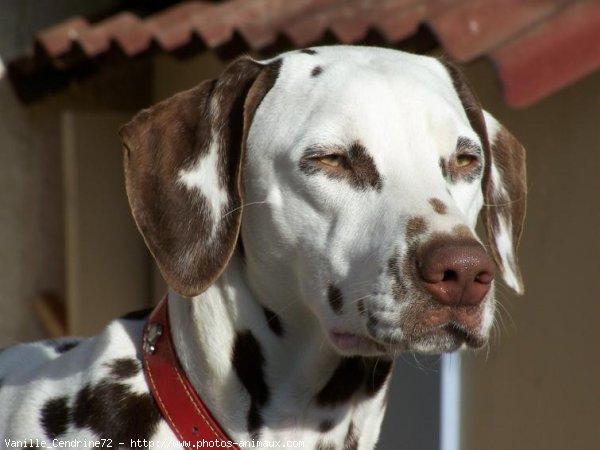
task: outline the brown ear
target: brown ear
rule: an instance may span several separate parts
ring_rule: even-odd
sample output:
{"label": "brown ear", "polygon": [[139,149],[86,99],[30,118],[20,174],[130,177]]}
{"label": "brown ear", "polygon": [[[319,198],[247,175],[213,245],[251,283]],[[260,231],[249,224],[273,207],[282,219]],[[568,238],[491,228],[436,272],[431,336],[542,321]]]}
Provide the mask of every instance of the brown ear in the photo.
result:
{"label": "brown ear", "polygon": [[190,297],[201,293],[221,274],[235,249],[241,221],[242,192],[241,173],[247,131],[256,109],[277,78],[279,64],[262,65],[246,56],[231,63],[218,79],[204,82],[192,89],[178,94],[148,109],[141,111],[128,123],[122,127],[119,133],[124,145],[124,162],[127,193],[134,218],[168,285],[182,295]]}
{"label": "brown ear", "polygon": [[482,109],[479,101],[458,68],[451,62],[446,59],[439,60],[446,68],[472,128],[476,131],[483,145],[486,160],[482,186],[484,199],[483,220],[492,255],[507,285],[520,294],[525,291],[517,259],[517,250],[523,227],[525,215],[527,194],[525,164],[525,151],[522,145],[498,122],[488,113]]}
{"label": "brown ear", "polygon": [[521,294],[525,291],[518,263],[517,251],[523,228],[526,210],[527,185],[526,180],[526,164],[525,149],[507,129],[488,113],[484,112],[489,139],[490,147],[487,164],[490,167],[484,180],[483,191],[485,201],[483,219],[493,256],[501,270],[505,282],[516,292]]}

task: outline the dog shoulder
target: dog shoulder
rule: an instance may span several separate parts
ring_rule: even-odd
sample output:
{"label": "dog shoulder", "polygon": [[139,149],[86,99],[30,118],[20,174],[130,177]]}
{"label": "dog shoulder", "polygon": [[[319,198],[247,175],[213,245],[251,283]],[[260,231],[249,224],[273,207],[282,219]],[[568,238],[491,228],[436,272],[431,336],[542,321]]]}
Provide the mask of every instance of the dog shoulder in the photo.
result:
{"label": "dog shoulder", "polygon": [[[160,414],[145,382],[141,364],[141,344],[144,322],[143,317],[127,316],[112,322],[98,335],[92,338],[77,339],[67,338],[18,345],[4,350],[0,355],[0,411],[0,435],[15,440],[36,438],[50,441],[72,436],[115,440],[124,439],[128,442],[132,438],[151,439],[160,423]],[[138,417],[133,426],[129,417]]]}

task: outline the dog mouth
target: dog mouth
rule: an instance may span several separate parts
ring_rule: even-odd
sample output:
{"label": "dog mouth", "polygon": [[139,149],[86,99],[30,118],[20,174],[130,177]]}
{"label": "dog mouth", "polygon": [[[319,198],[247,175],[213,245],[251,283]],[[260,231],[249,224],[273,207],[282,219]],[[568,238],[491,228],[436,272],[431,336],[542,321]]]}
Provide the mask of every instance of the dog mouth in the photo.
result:
{"label": "dog mouth", "polygon": [[389,353],[396,353],[404,351],[428,354],[451,353],[463,347],[473,349],[479,349],[485,346],[489,340],[487,334],[482,330],[478,320],[459,321],[454,318],[448,318],[445,320],[420,322],[415,325],[404,327],[392,324],[367,327],[369,337],[379,350]]}
{"label": "dog mouth", "polygon": [[480,334],[457,322],[447,322],[439,325],[422,332],[403,336],[402,338],[366,336],[355,333],[336,331],[331,331],[329,337],[335,348],[341,353],[347,355],[361,355],[365,356],[380,355],[394,355],[404,351],[411,351],[426,354],[450,353],[458,350],[464,346],[471,349],[480,349],[487,344],[487,337]]}
{"label": "dog mouth", "polygon": [[487,338],[464,325],[456,322],[447,322],[439,325],[423,333],[409,337],[410,347],[415,350],[430,353],[452,352],[457,350],[464,346],[473,349],[479,349],[486,345]]}
{"label": "dog mouth", "polygon": [[377,341],[369,337],[353,333],[334,330],[329,333],[330,340],[339,352],[343,354],[359,354],[363,355],[384,354],[389,352],[387,350],[388,346],[377,342]]}

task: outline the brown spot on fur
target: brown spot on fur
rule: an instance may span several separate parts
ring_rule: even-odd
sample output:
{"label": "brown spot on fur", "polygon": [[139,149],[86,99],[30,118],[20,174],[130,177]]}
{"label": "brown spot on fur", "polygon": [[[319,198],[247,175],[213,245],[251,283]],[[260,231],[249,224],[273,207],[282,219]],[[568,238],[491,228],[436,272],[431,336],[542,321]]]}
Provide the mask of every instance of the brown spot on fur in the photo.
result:
{"label": "brown spot on fur", "polygon": [[316,401],[319,406],[323,406],[334,407],[340,404],[348,401],[353,397],[361,392],[369,397],[373,396],[385,385],[392,367],[391,361],[374,358],[351,357],[349,358],[343,358],[327,383],[317,395]]}
{"label": "brown spot on fur", "polygon": [[116,379],[125,379],[130,378],[136,375],[140,372],[141,368],[140,362],[132,358],[120,358],[113,360],[104,364],[110,369],[110,376]]}
{"label": "brown spot on fur", "polygon": [[311,72],[311,77],[316,77],[320,75],[323,71],[323,68],[320,66],[315,66]]}
{"label": "brown spot on fur", "polygon": [[445,179],[448,177],[447,168],[447,163],[445,159],[446,158],[440,157],[439,161],[439,165],[443,176]]}
{"label": "brown spot on fur", "polygon": [[437,198],[431,198],[430,197],[429,202],[433,208],[436,213],[443,215],[447,213],[447,205],[441,200]]}
{"label": "brown spot on fur", "polygon": [[320,432],[325,433],[329,432],[334,426],[334,422],[331,420],[325,420],[321,422],[320,421],[318,428]]}
{"label": "brown spot on fur", "polygon": [[300,53],[308,54],[309,55],[314,55],[318,52],[312,49],[302,49],[301,48]]}
{"label": "brown spot on fur", "polygon": [[372,366],[372,370],[370,371],[370,375],[367,379],[365,385],[366,394],[371,397],[378,393],[388,379],[393,367],[393,361],[382,359],[375,359]]}
{"label": "brown spot on fur", "polygon": [[66,432],[68,428],[70,420],[70,414],[67,397],[56,397],[45,402],[40,412],[40,422],[48,438],[54,439]]}
{"label": "brown spot on fur", "polygon": [[406,227],[406,240],[412,240],[422,234],[426,232],[427,228],[427,224],[424,218],[420,216],[415,216],[408,219]]}
{"label": "brown spot on fur", "polygon": [[359,142],[355,140],[347,150],[343,149],[337,149],[337,154],[343,155],[346,159],[340,166],[336,167],[329,166],[320,162],[319,158],[331,153],[332,149],[329,147],[324,147],[316,146],[308,148],[299,163],[300,170],[309,175],[317,173],[322,173],[331,178],[345,180],[355,189],[363,191],[370,188],[380,191],[383,184],[381,177],[372,158],[368,153],[365,147]]}
{"label": "brown spot on fur", "polygon": [[350,421],[350,423],[345,439],[344,438],[343,450],[357,450],[358,446],[358,437],[355,431],[354,423]]}
{"label": "brown spot on fur", "polygon": [[265,315],[267,321],[267,325],[268,325],[272,332],[278,336],[283,336],[283,327],[280,319],[278,315],[269,309],[263,306],[263,311]]}
{"label": "brown spot on fur", "polygon": [[332,310],[337,314],[341,314],[343,307],[343,298],[342,293],[340,289],[333,285],[329,285],[328,290],[328,298],[329,304]]}
{"label": "brown spot on fur", "polygon": [[270,396],[270,392],[266,382],[264,370],[265,361],[260,345],[254,336],[250,331],[245,331],[237,334],[233,350],[232,359],[232,363],[234,370],[240,381],[247,391],[251,401],[247,419],[247,423],[248,431],[255,440],[258,436],[259,430],[263,423],[260,411],[267,403]]}
{"label": "brown spot on fur", "polygon": [[350,147],[349,154],[354,172],[353,185],[362,189],[365,189],[368,185],[378,191],[380,191],[382,187],[382,181],[379,173],[372,158],[368,153],[365,147],[356,140]]}
{"label": "brown spot on fur", "polygon": [[327,383],[318,393],[316,399],[317,403],[321,406],[335,406],[347,401],[360,390],[360,388],[364,381],[364,375],[365,373],[361,358],[357,357],[343,358]]}
{"label": "brown spot on fur", "polygon": [[455,225],[452,229],[452,233],[451,233],[453,237],[473,239],[474,238],[473,234],[468,226],[463,224]]}
{"label": "brown spot on fur", "polygon": [[72,409],[71,419],[77,428],[86,428],[90,430],[100,439],[111,439],[115,442],[130,442],[130,440],[149,440],[154,433],[161,419],[161,414],[151,394],[134,392],[127,386],[121,383],[115,383],[104,380],[95,385],[88,384],[81,389],[75,397]]}

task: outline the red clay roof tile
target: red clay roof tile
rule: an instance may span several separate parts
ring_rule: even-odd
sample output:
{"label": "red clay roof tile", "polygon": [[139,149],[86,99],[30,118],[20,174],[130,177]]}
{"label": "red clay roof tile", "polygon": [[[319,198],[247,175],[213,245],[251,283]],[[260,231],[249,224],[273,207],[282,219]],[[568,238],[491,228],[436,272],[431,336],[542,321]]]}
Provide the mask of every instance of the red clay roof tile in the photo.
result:
{"label": "red clay roof tile", "polygon": [[600,2],[588,0],[574,3],[561,13],[538,25],[523,35],[492,52],[490,56],[496,62],[503,85],[505,98],[508,104],[514,107],[522,107],[530,105],[569,84],[600,68]]}
{"label": "red clay roof tile", "polygon": [[157,47],[168,52],[174,52],[197,40],[207,49],[217,49],[235,42],[234,36],[238,35],[248,48],[260,51],[274,47],[283,40],[298,48],[332,41],[349,44],[369,42],[370,32],[375,32],[386,45],[402,47],[404,40],[418,35],[421,25],[425,25],[449,55],[462,63],[484,56],[491,58],[498,67],[508,103],[514,106],[527,106],[600,67],[600,2],[589,0],[249,0],[226,0],[218,3],[203,1],[183,1],[146,18],[141,18],[129,12],[122,12],[92,25],[79,16],[41,32],[36,39],[36,52],[14,65],[12,69],[26,81],[44,71],[53,70],[53,76],[64,72],[65,76],[79,64],[99,58],[117,48],[127,57],[142,55]]}

